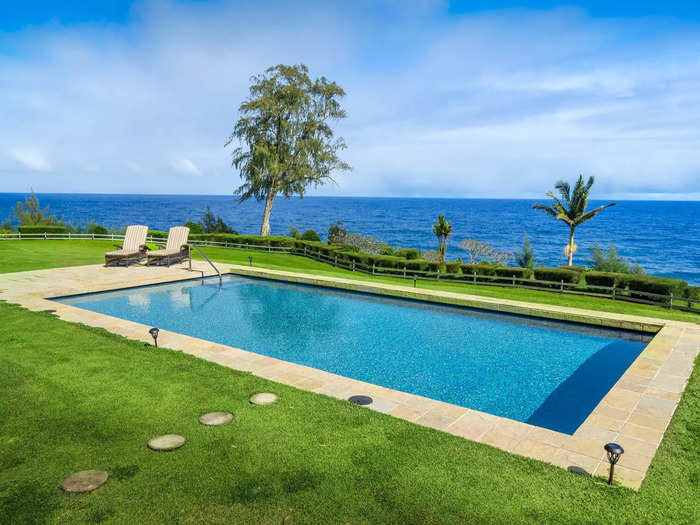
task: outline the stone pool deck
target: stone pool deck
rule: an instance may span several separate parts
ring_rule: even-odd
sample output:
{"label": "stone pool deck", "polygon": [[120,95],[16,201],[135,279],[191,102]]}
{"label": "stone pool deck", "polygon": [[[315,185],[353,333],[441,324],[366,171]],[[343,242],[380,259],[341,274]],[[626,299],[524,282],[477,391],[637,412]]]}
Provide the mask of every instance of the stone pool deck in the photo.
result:
{"label": "stone pool deck", "polygon": [[[499,299],[380,283],[216,263],[220,270],[244,275],[480,308],[490,310],[652,332],[655,337],[573,435],[565,434],[431,399],[355,380],[319,370],[161,329],[159,339],[160,345],[294,387],[343,399],[359,394],[370,395],[374,400],[368,408],[422,425],[572,470],[582,469],[591,474],[607,476],[608,466],[603,449],[605,442],[617,442],[626,450],[615,470],[617,481],[635,489],[641,485],[692,371],[694,360],[700,350],[700,325],[696,324]],[[168,268],[139,266],[106,268],[98,265],[0,274],[0,299],[34,310],[54,310],[61,319],[102,328],[129,338],[149,342],[148,326],[54,302],[50,298],[212,276],[213,270],[205,263],[193,260],[191,272],[183,264]]]}

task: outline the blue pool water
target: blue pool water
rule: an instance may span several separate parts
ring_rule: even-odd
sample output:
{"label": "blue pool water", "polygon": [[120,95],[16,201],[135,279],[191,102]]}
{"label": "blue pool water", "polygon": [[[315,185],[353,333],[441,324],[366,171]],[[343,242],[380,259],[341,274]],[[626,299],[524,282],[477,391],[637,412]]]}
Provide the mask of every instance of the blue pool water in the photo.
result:
{"label": "blue pool water", "polygon": [[372,383],[572,434],[647,344],[649,335],[434,304],[244,277],[226,276],[220,290],[217,280],[191,281],[64,298],[58,301],[81,308],[233,346]]}

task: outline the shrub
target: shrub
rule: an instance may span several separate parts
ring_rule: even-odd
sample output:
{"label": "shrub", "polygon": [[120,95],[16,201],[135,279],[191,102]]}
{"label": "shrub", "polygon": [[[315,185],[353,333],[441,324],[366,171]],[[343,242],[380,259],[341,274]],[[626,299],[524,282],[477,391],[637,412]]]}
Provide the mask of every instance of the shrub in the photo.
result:
{"label": "shrub", "polygon": [[190,234],[204,234],[205,230],[203,226],[199,223],[191,222],[193,221],[189,221],[185,223],[185,226],[189,228],[190,230]]}
{"label": "shrub", "polygon": [[599,246],[594,246],[591,250],[591,258],[588,262],[592,268],[597,271],[631,274],[643,274],[645,270],[637,263],[631,263],[625,258],[618,255],[615,245],[611,243],[607,253]]}
{"label": "shrub", "polygon": [[[630,291],[635,291],[668,296],[672,294],[677,297],[681,297],[685,296],[688,285],[684,280],[649,276],[629,276],[626,280]],[[639,294],[631,293],[632,297],[647,299],[652,299]]]}
{"label": "shrub", "polygon": [[410,271],[427,271],[429,266],[430,262],[423,259],[411,259],[413,260],[408,260],[404,263],[407,270]]}
{"label": "shrub", "polygon": [[624,274],[612,272],[608,272],[590,271],[585,274],[585,278],[586,284],[596,286],[603,286],[607,287],[620,286],[624,281]]}
{"label": "shrub", "polygon": [[459,273],[461,267],[461,263],[457,261],[451,261],[445,263],[445,273],[451,274],[455,274]]}
{"label": "shrub", "polygon": [[[536,268],[534,271],[535,280],[546,281],[552,281],[559,284],[562,280],[565,283],[578,283],[580,279],[580,273],[569,269],[555,268]],[[550,285],[550,287],[555,287],[558,285]]]}
{"label": "shrub", "polygon": [[163,239],[167,238],[168,233],[167,231],[149,230],[148,233],[148,237],[150,237],[158,239]]}
{"label": "shrub", "polygon": [[487,275],[495,275],[496,265],[486,264],[462,264],[461,267],[462,273],[466,275],[472,275],[475,273],[478,275],[486,276]]}
{"label": "shrub", "polygon": [[18,227],[18,232],[25,234],[41,234],[46,233],[51,234],[66,233],[66,227],[63,225],[22,225]]}
{"label": "shrub", "polygon": [[329,244],[345,244],[345,241],[348,234],[347,229],[344,228],[342,221],[338,220],[336,224],[331,224],[329,228],[328,235],[328,240],[327,238]]}
{"label": "shrub", "polygon": [[421,255],[421,251],[417,249],[407,248],[402,248],[395,251],[394,255],[410,260],[419,259]]}
{"label": "shrub", "polygon": [[108,230],[103,226],[99,225],[92,225],[87,231],[87,233],[90,233],[98,235],[106,235],[108,234]]}
{"label": "shrub", "polygon": [[515,251],[513,254],[517,266],[523,268],[534,269],[536,262],[534,257],[534,253],[529,236],[525,234],[522,251]]}
{"label": "shrub", "polygon": [[700,300],[700,286],[688,286],[686,290],[686,295],[687,299]]}
{"label": "shrub", "polygon": [[500,277],[509,278],[511,279],[498,279],[498,281],[505,282],[512,281],[513,276],[517,279],[529,279],[532,275],[532,270],[528,268],[510,267],[503,268],[495,268],[494,271],[495,275]]}
{"label": "shrub", "polygon": [[301,240],[311,241],[315,241],[320,242],[321,240],[320,236],[314,230],[308,229],[300,236]]}
{"label": "shrub", "polygon": [[579,266],[573,265],[571,266],[560,266],[559,269],[562,269],[569,270],[577,272],[581,274],[587,271],[587,268],[584,266]]}

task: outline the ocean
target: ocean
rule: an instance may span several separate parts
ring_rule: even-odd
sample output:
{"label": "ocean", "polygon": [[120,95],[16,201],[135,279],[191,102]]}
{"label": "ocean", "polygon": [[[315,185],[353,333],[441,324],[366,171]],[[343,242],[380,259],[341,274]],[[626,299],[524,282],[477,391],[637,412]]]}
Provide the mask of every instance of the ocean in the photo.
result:
{"label": "ocean", "polygon": [[[435,249],[437,244],[431,228],[438,215],[444,213],[455,229],[448,245],[448,259],[465,258],[465,252],[458,247],[462,239],[473,238],[491,244],[495,249],[510,251],[521,249],[525,233],[530,237],[538,265],[555,266],[566,264],[563,249],[568,240],[567,225],[531,208],[537,200],[402,198],[306,197],[275,201],[270,227],[273,235],[286,235],[292,225],[302,231],[312,228],[324,238],[330,224],[341,219],[348,231],[377,238],[395,247],[413,247],[426,251]],[[683,279],[700,286],[700,202],[638,201],[620,201],[617,206],[605,210],[575,231],[579,249],[573,264],[585,264],[590,257],[590,248],[597,244],[605,248],[614,243],[619,254],[641,265],[650,274]],[[121,227],[134,223],[146,224],[152,229],[165,230],[171,226],[200,218],[207,204],[231,226],[242,234],[258,234],[263,203],[250,202],[238,203],[233,196],[177,195],[38,194],[42,207],[50,205],[52,212],[72,223],[91,221],[109,227]],[[18,200],[24,200],[25,194],[6,194],[0,194],[0,221],[7,217]],[[589,209],[606,202],[590,201]]]}

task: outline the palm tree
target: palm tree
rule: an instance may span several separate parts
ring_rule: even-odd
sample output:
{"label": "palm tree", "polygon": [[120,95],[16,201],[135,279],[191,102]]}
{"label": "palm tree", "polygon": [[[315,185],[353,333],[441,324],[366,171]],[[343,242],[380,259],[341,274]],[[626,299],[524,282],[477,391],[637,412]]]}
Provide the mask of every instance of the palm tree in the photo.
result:
{"label": "palm tree", "polygon": [[570,237],[565,252],[568,257],[568,265],[572,266],[572,259],[577,247],[574,242],[574,233],[576,227],[592,218],[605,208],[615,206],[616,202],[608,204],[587,212],[588,199],[590,190],[594,182],[594,176],[589,177],[586,183],[580,174],[572,193],[569,183],[562,181],[556,182],[555,189],[560,193],[560,198],[550,192],[546,194],[555,201],[550,205],[542,204],[535,204],[532,208],[544,211],[556,219],[564,222],[570,226]]}
{"label": "palm tree", "polygon": [[433,226],[433,232],[438,239],[438,253],[441,263],[444,264],[445,262],[447,243],[448,239],[452,232],[453,228],[451,224],[446,220],[444,215],[440,215],[437,221]]}

